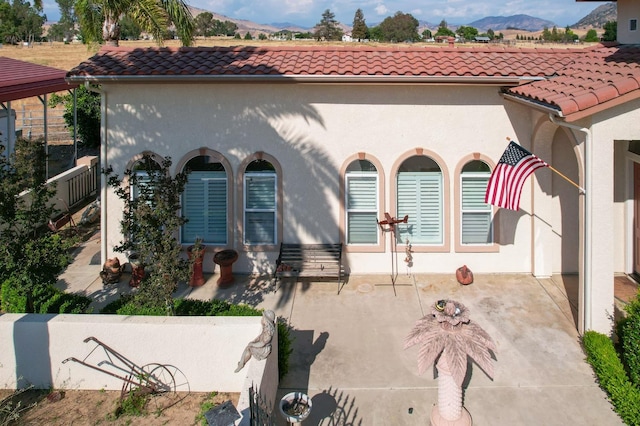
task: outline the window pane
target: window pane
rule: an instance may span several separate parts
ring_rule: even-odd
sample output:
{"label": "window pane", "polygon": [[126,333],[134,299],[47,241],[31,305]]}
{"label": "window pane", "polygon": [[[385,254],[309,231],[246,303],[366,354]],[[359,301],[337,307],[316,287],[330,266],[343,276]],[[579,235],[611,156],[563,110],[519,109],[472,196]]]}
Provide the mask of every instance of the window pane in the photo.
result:
{"label": "window pane", "polygon": [[377,244],[377,238],[378,226],[376,220],[376,213],[350,213],[348,216],[348,244]]}
{"label": "window pane", "polygon": [[376,175],[370,176],[355,176],[347,175],[347,209],[351,210],[354,209],[376,209],[377,201],[377,195],[376,191],[377,177]]}
{"label": "window pane", "polygon": [[275,209],[275,175],[247,175],[246,180],[246,209],[266,209],[271,210]]}
{"label": "window pane", "polygon": [[245,243],[250,244],[275,244],[275,213],[271,212],[246,212],[245,235]]}
{"label": "window pane", "polygon": [[443,240],[442,219],[442,197],[442,174],[438,172],[403,172],[398,174],[397,203],[398,217],[410,216],[407,225],[398,225],[398,240],[404,243],[407,239],[414,244],[442,244]]}
{"label": "window pane", "polygon": [[489,175],[485,176],[479,176],[471,177],[463,176],[462,183],[462,210],[484,210],[491,211],[491,206],[485,202],[485,197],[486,189],[489,179]]}
{"label": "window pane", "polygon": [[206,243],[217,244],[227,244],[227,181],[225,172],[193,172],[188,176],[188,180],[183,197],[183,214],[189,220],[182,228],[182,242],[194,242],[197,237],[202,238]]}
{"label": "window pane", "polygon": [[492,207],[484,202],[484,198],[487,186],[490,176],[490,169],[488,165],[482,161],[475,160],[468,163],[463,167],[461,177],[461,244],[488,244],[492,243]]}
{"label": "window pane", "polygon": [[487,244],[491,243],[491,213],[462,213],[462,244]]}

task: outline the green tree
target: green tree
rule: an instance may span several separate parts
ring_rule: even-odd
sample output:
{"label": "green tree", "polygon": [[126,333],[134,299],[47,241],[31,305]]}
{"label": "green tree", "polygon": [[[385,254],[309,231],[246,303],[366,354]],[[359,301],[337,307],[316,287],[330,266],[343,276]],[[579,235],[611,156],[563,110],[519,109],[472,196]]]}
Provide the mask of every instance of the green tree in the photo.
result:
{"label": "green tree", "polygon": [[183,45],[189,46],[193,42],[194,23],[193,18],[187,4],[184,0],[77,0],[75,7],[81,27],[83,39],[89,42],[104,42],[109,45],[117,46],[120,38],[121,28],[121,19],[126,15],[130,18],[143,30],[153,35],[157,43],[161,44],[166,34],[169,26],[174,25]]}
{"label": "green tree", "polygon": [[244,40],[253,40],[253,38],[250,32],[247,32],[244,37]]}
{"label": "green tree", "polygon": [[395,16],[385,18],[380,25],[380,28],[383,34],[383,40],[393,42],[418,41],[420,37],[417,31],[419,23],[411,14],[405,14],[401,12],[396,12]]}
{"label": "green tree", "polygon": [[200,36],[207,37],[215,35],[215,31],[214,18],[212,12],[203,12],[194,17],[195,34]]}
{"label": "green tree", "polygon": [[267,40],[268,38],[264,33],[260,33],[258,36],[259,40]]}
{"label": "green tree", "polygon": [[496,38],[495,33],[490,27],[487,31],[487,37],[488,37],[492,40],[494,40]]}
{"label": "green tree", "polygon": [[[48,186],[46,182],[44,140],[17,139],[14,153],[5,153],[5,146],[0,146],[0,229],[0,284],[3,294],[10,289],[26,300],[26,304],[20,310],[29,313],[34,312],[34,298],[55,284],[58,276],[70,261],[69,249],[74,242],[50,231],[45,225],[55,213],[52,200],[55,195],[55,188]],[[8,303],[8,298],[3,297],[3,304]],[[27,191],[27,195],[20,195]]]}
{"label": "green tree", "polygon": [[[123,215],[121,222],[122,234],[128,237],[113,249],[118,252],[135,252],[144,265],[152,268],[154,272],[145,276],[135,297],[136,302],[139,306],[153,309],[164,308],[168,314],[173,314],[173,294],[179,281],[188,279],[190,275],[191,262],[181,256],[182,246],[176,237],[182,225],[186,222],[186,218],[179,214],[181,207],[181,197],[188,179],[188,172],[181,172],[172,177],[171,170],[172,160],[166,156],[160,165],[151,157],[147,155],[137,163],[135,168],[125,170],[123,180],[117,176],[110,167],[105,171],[108,185],[113,188],[116,195],[124,204]],[[132,196],[131,188],[136,188],[136,195]]]}
{"label": "green tree", "polygon": [[76,34],[75,25],[77,21],[75,14],[74,7],[75,0],[55,0],[57,1],[60,14],[60,20],[56,23],[51,25],[47,33],[48,40],[63,41],[71,41],[72,37]]}
{"label": "green tree", "polygon": [[599,40],[599,38],[596,30],[595,29],[592,29],[588,30],[584,38],[584,41],[587,42],[598,42]]}
{"label": "green tree", "polygon": [[540,36],[542,40],[546,41],[550,41],[552,37],[550,30],[549,31],[548,27],[544,27],[541,36]]}
{"label": "green tree", "polygon": [[602,38],[603,41],[616,41],[617,39],[617,21],[609,21],[603,25],[604,32]]}
{"label": "green tree", "polygon": [[468,26],[461,26],[456,30],[456,34],[457,34],[466,40],[474,40],[475,37],[478,36],[478,31],[476,28]]}
{"label": "green tree", "polygon": [[36,40],[40,40],[43,33],[43,25],[46,20],[46,16],[39,13],[41,9],[31,6],[29,2],[22,0],[13,0],[12,3],[5,1],[0,1],[0,41],[9,44],[15,44],[26,41],[30,42]]}
{"label": "green tree", "polygon": [[384,39],[384,34],[380,26],[379,25],[369,29],[369,36],[371,40],[376,41],[380,41]]}
{"label": "green tree", "polygon": [[367,26],[365,20],[362,10],[358,8],[355,13],[353,21],[352,38],[361,41],[368,38],[368,33],[369,31]]}
{"label": "green tree", "polygon": [[431,39],[433,37],[432,33],[429,29],[425,29],[422,33],[423,40],[424,39]]}
{"label": "green tree", "polygon": [[442,20],[435,35],[436,37],[441,36],[452,36],[450,37],[456,36],[454,32],[448,28],[448,23],[444,20]]}
{"label": "green tree", "polygon": [[[121,31],[120,36],[121,40],[136,40],[140,39],[141,34],[142,30],[139,25],[128,16],[124,16],[120,22],[120,27]],[[164,36],[165,40],[168,36]]]}
{"label": "green tree", "polygon": [[[79,137],[81,145],[89,147],[99,147],[101,139],[100,137],[101,115],[101,99],[100,94],[87,90],[85,86],[79,86],[76,90],[77,125],[78,125],[77,133]],[[54,93],[49,100],[49,106],[53,108],[61,104],[64,106],[65,111],[63,115],[67,127],[73,136],[74,122],[73,95],[69,94],[61,96]]]}
{"label": "green tree", "polygon": [[335,14],[328,9],[323,12],[321,21],[315,26],[315,31],[314,35],[317,40],[341,40],[343,32],[338,25],[338,22],[335,18]]}

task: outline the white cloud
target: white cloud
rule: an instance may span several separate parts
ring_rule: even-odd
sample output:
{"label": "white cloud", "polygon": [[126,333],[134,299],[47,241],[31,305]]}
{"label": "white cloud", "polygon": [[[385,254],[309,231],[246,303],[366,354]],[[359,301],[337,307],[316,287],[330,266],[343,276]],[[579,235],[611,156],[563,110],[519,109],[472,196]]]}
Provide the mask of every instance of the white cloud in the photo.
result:
{"label": "white cloud", "polygon": [[417,18],[421,16],[423,14],[422,9],[418,8],[419,9],[414,9],[409,12],[412,15]]}
{"label": "white cloud", "polygon": [[379,15],[387,15],[389,12],[388,8],[383,4],[380,4],[375,7],[376,14]]}

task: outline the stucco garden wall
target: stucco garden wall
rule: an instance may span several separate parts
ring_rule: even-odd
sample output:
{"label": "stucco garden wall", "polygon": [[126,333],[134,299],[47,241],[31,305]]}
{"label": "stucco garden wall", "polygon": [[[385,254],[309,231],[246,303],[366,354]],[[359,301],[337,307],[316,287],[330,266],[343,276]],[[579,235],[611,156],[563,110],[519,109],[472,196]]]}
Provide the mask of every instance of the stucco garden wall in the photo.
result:
{"label": "stucco garden wall", "polygon": [[[530,131],[526,109],[510,103],[508,112],[497,87],[451,86],[388,86],[270,85],[216,84],[117,85],[103,84],[106,99],[107,153],[106,163],[121,175],[129,161],[144,150],[173,157],[174,164],[191,151],[206,147],[224,155],[231,165],[234,182],[233,215],[239,222],[242,216],[242,197],[238,176],[241,162],[259,150],[276,158],[282,168],[284,196],[284,240],[291,242],[340,242],[339,215],[340,169],[348,158],[363,152],[379,161],[385,181],[383,213],[395,211],[390,195],[395,163],[420,149],[439,158],[448,183],[447,237],[450,248],[448,252],[414,254],[413,272],[451,272],[464,263],[477,272],[531,272],[530,186],[525,185],[520,212],[500,211],[499,253],[456,253],[454,249],[454,189],[458,178],[453,172],[465,156],[479,153],[497,162],[507,145],[507,136],[516,139]],[[389,272],[391,246],[385,233],[386,252],[346,253],[347,271],[360,274]],[[109,192],[105,200],[109,221],[106,232],[107,257],[115,254],[110,250],[121,241],[119,225],[123,205]],[[277,251],[242,253],[234,268],[237,272],[254,272],[272,267]],[[234,248],[240,248],[240,223],[234,225]],[[205,270],[213,270],[212,259],[206,258]]]}
{"label": "stucco garden wall", "polygon": [[[87,337],[94,336],[139,367],[151,364],[167,365],[172,374],[177,368],[184,376],[176,375],[176,390],[183,391],[209,392],[213,391],[242,393],[238,409],[241,413],[248,408],[247,388],[253,384],[261,389],[263,396],[273,403],[278,385],[277,350],[277,335],[274,336],[272,353],[266,361],[250,360],[241,372],[234,373],[245,346],[261,332],[261,317],[149,317],[106,315],[67,315],[5,314],[0,317],[0,341],[4,342],[0,356],[0,386],[5,389],[32,384],[38,388],[112,390],[121,390],[123,381],[72,361],[62,364],[65,359],[73,357],[120,375],[126,375],[129,370],[117,369],[124,365],[93,342],[83,342]],[[180,377],[186,378],[189,388],[185,387]]]}

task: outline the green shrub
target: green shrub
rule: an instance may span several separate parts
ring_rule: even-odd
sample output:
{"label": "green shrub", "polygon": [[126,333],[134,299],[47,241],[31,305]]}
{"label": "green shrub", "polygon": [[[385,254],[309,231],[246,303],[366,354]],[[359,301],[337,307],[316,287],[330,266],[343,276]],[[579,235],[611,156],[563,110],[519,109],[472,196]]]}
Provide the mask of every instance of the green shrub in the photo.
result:
{"label": "green shrub", "polygon": [[[33,298],[34,313],[53,313],[57,314],[70,313],[76,314],[83,313],[87,313],[91,300],[87,297],[82,295],[66,293],[58,289],[52,285],[46,286],[39,286],[34,289]],[[27,312],[27,296],[21,293],[19,285],[15,281],[15,277],[4,281],[2,285],[2,311],[9,313],[23,313]]]}
{"label": "green shrub", "polygon": [[627,369],[630,378],[633,384],[640,388],[640,298],[638,296],[625,307],[628,316],[619,322],[617,329],[622,355],[622,360]]}
{"label": "green shrub", "polygon": [[279,317],[277,321],[278,339],[278,361],[279,379],[281,380],[288,373],[289,367],[289,357],[293,350],[292,343],[293,345],[293,340],[291,336],[291,329],[287,323]]}
{"label": "green shrub", "polygon": [[215,391],[208,394],[204,401],[201,403],[200,408],[199,414],[195,417],[195,422],[203,426],[208,426],[208,422],[205,416],[206,413],[217,405],[213,400],[214,397],[218,395]]}
{"label": "green shrub", "polygon": [[9,313],[22,313],[26,312],[27,304],[27,300],[26,296],[22,295],[19,290],[19,286],[16,284],[14,279],[11,278],[6,280],[2,284],[2,291],[1,289],[2,297],[2,303],[1,307],[4,312]]}
{"label": "green shrub", "polygon": [[627,425],[634,426],[640,426],[640,390],[629,381],[625,370],[611,340],[603,334],[592,331],[586,331],[582,339],[587,357],[587,361],[593,368],[601,387],[609,396],[616,411]]}

